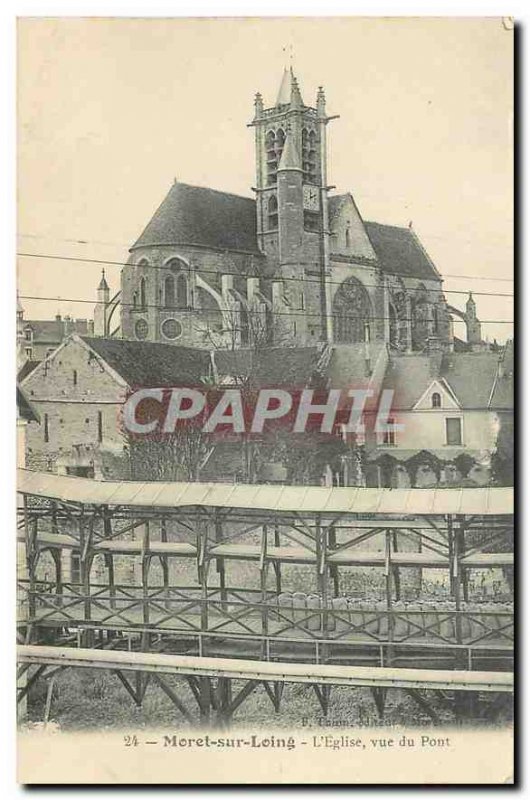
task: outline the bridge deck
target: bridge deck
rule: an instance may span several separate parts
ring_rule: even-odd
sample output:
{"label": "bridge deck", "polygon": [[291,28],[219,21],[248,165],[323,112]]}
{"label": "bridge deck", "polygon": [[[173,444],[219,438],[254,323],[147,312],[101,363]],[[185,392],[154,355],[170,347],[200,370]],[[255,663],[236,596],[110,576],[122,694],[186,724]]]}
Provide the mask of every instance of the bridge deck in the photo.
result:
{"label": "bridge deck", "polygon": [[[264,554],[260,545],[229,543],[209,546],[209,557],[222,557],[228,559],[259,562],[263,558],[272,562],[308,564],[317,564],[317,555],[306,547],[282,547],[270,546]],[[185,542],[171,542],[151,541],[146,549],[140,541],[114,539],[100,541],[93,546],[94,552],[104,554],[144,555],[146,554],[193,558],[197,558],[197,549],[195,545]],[[347,547],[335,553],[329,552],[327,556],[327,562],[332,565],[349,566],[365,566],[384,567],[388,558],[383,551],[363,551],[353,547]],[[392,564],[403,567],[447,568],[450,562],[448,557],[426,549],[421,553],[404,551],[391,553]],[[460,563],[463,567],[479,569],[512,566],[514,562],[513,553],[474,553],[460,558]],[[38,534],[37,543],[42,547],[73,548],[81,546],[72,536],[43,532]]]}
{"label": "bridge deck", "polygon": [[490,672],[459,670],[446,670],[369,667],[279,662],[268,662],[234,659],[199,657],[89,649],[22,645],[17,647],[17,659],[21,663],[149,672],[184,675],[223,677],[246,680],[281,681],[297,683],[351,686],[372,686],[398,688],[446,689],[488,692],[513,692],[513,674],[506,672]]}

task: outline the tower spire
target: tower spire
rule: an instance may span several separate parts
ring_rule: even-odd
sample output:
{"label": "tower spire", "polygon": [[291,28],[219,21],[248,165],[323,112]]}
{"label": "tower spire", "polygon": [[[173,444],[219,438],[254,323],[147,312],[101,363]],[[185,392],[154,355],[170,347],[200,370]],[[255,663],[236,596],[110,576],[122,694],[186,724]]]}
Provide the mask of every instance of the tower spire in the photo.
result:
{"label": "tower spire", "polygon": [[282,105],[286,105],[290,103],[291,95],[291,80],[292,68],[285,67],[283,73],[277,97],[275,105],[277,106]]}
{"label": "tower spire", "polygon": [[278,172],[288,170],[302,170],[299,150],[293,133],[289,129],[282,153],[278,168]]}
{"label": "tower spire", "polygon": [[105,270],[103,267],[102,271],[102,275],[98,288],[98,290],[109,290],[109,287],[106,280],[105,274]]}

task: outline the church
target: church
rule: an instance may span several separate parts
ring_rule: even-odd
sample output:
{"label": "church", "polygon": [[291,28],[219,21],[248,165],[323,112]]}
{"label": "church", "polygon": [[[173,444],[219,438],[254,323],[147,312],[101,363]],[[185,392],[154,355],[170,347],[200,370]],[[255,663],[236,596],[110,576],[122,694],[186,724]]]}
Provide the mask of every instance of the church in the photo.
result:
{"label": "church", "polygon": [[319,88],[314,105],[306,105],[292,68],[284,71],[275,103],[267,108],[260,93],[255,96],[253,121],[256,170],[254,199],[213,189],[175,182],[130,251],[130,258],[122,271],[120,295],[112,300],[104,276],[100,284],[94,322],[94,335],[111,336],[110,316],[120,304],[122,338],[174,344],[208,349],[356,345],[367,348],[376,343],[399,353],[423,352],[428,348],[449,352],[455,347],[452,318],[455,314],[465,320],[468,340],[464,349],[481,348],[481,329],[471,296],[464,313],[448,305],[443,293],[442,278],[411,226],[402,228],[363,220],[351,194],[334,195],[328,181],[327,126],[335,117],[328,115],[324,90]]}
{"label": "church", "polygon": [[[513,347],[495,348],[482,340],[481,327],[471,293],[463,312],[445,302],[442,277],[411,226],[397,227],[362,219],[352,194],[333,194],[327,176],[327,125],[335,118],[327,113],[323,88],[319,88],[314,106],[306,106],[294,72],[285,69],[274,105],[266,107],[261,94],[256,94],[253,121],[256,167],[254,199],[176,181],[137,240],[121,273],[121,289],[113,296],[103,273],[98,288],[93,324],[88,330],[57,332],[57,341],[23,365],[18,378],[38,417],[27,425],[26,456],[29,466],[106,479],[150,479],[164,467],[164,479],[405,487],[489,485],[499,436],[509,440],[513,409]],[[124,438],[121,425],[124,399],[134,388],[165,385],[310,388],[365,389],[375,402],[384,390],[392,391],[392,412],[400,432],[349,431],[337,423],[325,442],[300,434],[264,439],[199,441],[196,463],[183,465],[175,454],[137,452]],[[36,323],[26,322],[21,307],[17,313],[18,341],[27,358],[30,340],[38,341]],[[453,336],[453,317],[465,321],[467,342]]]}

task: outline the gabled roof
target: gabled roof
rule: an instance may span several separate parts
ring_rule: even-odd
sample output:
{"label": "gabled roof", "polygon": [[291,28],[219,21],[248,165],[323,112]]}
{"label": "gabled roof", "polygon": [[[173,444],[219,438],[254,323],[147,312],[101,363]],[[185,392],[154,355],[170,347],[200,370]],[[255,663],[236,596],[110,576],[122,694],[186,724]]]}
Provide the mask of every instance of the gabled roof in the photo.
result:
{"label": "gabled roof", "polygon": [[261,254],[258,247],[256,232],[256,204],[254,199],[236,195],[204,187],[193,186],[183,183],[175,183],[134,245],[131,250],[146,246],[188,244],[223,250],[248,252],[257,255]]}
{"label": "gabled roof", "polygon": [[374,222],[364,222],[364,225],[382,268],[386,272],[404,277],[411,277],[430,280],[440,280],[440,275],[412,229],[382,224]]}
{"label": "gabled roof", "polygon": [[[458,408],[460,404],[451,387],[443,377],[434,377],[414,405],[414,409],[421,409],[423,403],[427,395],[429,396],[429,401],[433,392],[439,392],[449,397],[451,401]],[[443,411],[444,407],[442,404],[441,408]],[[431,407],[429,402],[427,406]]]}
{"label": "gabled roof", "polygon": [[396,409],[411,410],[435,378],[444,379],[463,409],[478,409],[485,410],[492,407],[490,399],[497,375],[498,363],[498,354],[487,351],[468,353],[447,353],[441,359],[438,368],[433,367],[432,358],[424,354],[397,355],[391,358],[382,387],[394,390],[394,401],[393,405]]}
{"label": "gabled roof", "polygon": [[[361,220],[362,224],[377,256],[378,261],[383,271],[403,277],[411,277],[429,280],[440,280],[440,276],[434,264],[426,252],[414,231],[410,228],[406,228]],[[331,230],[344,203],[350,199],[355,203],[350,192],[329,197],[328,207]]]}
{"label": "gabled roof", "polygon": [[208,351],[160,343],[116,339],[81,337],[83,341],[115,371],[119,374],[130,387],[148,386],[157,387],[186,385],[199,385],[209,375],[210,365],[210,356]]}

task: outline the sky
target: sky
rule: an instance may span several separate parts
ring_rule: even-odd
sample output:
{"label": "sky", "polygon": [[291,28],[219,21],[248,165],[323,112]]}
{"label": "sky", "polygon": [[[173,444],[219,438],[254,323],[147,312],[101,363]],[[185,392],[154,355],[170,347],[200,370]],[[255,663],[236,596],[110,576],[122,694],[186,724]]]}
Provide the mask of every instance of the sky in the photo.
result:
{"label": "sky", "polygon": [[[513,34],[499,18],[343,18],[150,19],[100,18],[23,19],[18,22],[18,248],[18,263],[18,282],[26,319],[52,318],[57,312],[91,318],[102,264],[51,259],[46,256],[125,262],[130,248],[175,180],[251,196],[255,179],[253,131],[246,124],[252,119],[254,93],[262,92],[266,106],[273,105],[284,67],[291,59],[306,104],[313,106],[318,85],[325,88],[329,113],[341,115],[328,126],[329,180],[339,193],[351,190],[364,219],[413,227],[442,274],[449,304],[463,308],[469,289],[475,293],[479,318],[492,321],[513,319],[512,298],[478,293],[512,294],[513,257]],[[505,341],[513,326],[493,321],[483,325],[483,337]],[[111,290],[119,289],[120,265],[105,265]],[[464,338],[462,323],[455,324],[455,334]],[[49,297],[53,300],[30,300],[26,296]]]}

